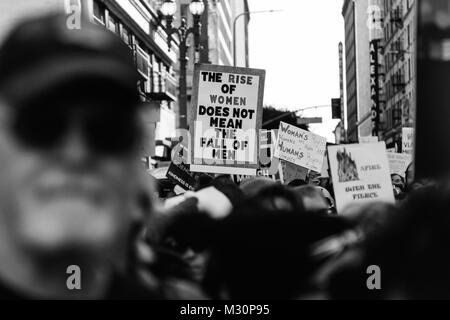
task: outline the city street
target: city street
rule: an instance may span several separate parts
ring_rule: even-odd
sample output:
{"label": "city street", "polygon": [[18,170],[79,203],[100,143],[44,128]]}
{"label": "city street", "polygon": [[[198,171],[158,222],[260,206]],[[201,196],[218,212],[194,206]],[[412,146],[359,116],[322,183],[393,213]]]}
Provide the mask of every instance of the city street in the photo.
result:
{"label": "city street", "polygon": [[1,0],[0,13],[0,300],[170,300],[159,319],[246,318],[268,319],[286,311],[279,301],[332,300],[450,300],[450,259],[446,255],[450,248],[450,117],[448,84],[450,80],[450,0],[85,0]]}

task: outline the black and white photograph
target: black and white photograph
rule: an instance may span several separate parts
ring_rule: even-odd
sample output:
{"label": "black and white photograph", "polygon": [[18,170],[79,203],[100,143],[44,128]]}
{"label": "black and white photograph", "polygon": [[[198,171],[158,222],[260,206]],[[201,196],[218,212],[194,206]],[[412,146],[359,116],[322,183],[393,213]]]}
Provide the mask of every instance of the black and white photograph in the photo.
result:
{"label": "black and white photograph", "polygon": [[372,300],[450,300],[450,179],[450,0],[0,0],[0,300],[157,300],[167,311],[162,319],[270,319],[280,314],[280,301],[290,301],[290,310],[301,310],[300,301]]}

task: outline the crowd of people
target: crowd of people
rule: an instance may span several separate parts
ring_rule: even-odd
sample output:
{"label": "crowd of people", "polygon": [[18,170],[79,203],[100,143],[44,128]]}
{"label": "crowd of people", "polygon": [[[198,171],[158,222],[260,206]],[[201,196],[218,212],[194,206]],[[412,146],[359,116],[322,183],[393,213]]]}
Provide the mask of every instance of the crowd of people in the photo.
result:
{"label": "crowd of people", "polygon": [[[412,179],[412,165],[405,173],[407,183],[398,175],[392,175],[393,188],[397,201],[396,205],[374,202],[349,206],[338,214],[334,206],[333,192],[329,179],[312,179],[293,181],[287,186],[266,177],[250,177],[237,185],[229,175],[218,175],[192,191],[166,199],[155,199],[155,209],[146,222],[148,233],[143,238],[151,251],[178,256],[177,265],[185,271],[179,273],[165,274],[162,278],[189,281],[205,298],[222,299],[400,299],[449,298],[445,273],[437,271],[447,266],[448,260],[443,253],[448,244],[444,230],[450,226],[446,221],[448,187],[444,184],[419,182]],[[378,290],[368,288],[368,266],[378,266],[382,274],[382,288]],[[154,269],[174,270],[173,266],[160,267],[157,257],[153,265],[149,264],[146,269],[151,274],[155,274]]]}
{"label": "crowd of people", "polygon": [[[312,175],[307,181],[295,180],[286,185],[264,177],[250,177],[238,184],[228,175],[199,175],[196,190],[176,195],[147,173],[139,160],[139,145],[142,134],[138,119],[140,111],[136,71],[128,48],[113,34],[97,27],[85,25],[82,30],[67,30],[63,16],[33,18],[14,29],[0,49],[0,249],[0,299],[41,298],[126,299],[371,299],[450,298],[450,278],[446,276],[450,262],[446,254],[450,244],[450,186],[445,183],[413,180],[414,165],[408,167],[404,178],[393,174],[392,181],[397,204],[372,203],[350,206],[342,212],[336,212],[331,180]],[[367,284],[369,265],[381,269],[381,288],[370,289]],[[81,271],[80,286],[68,286],[72,275],[67,266],[77,266]]]}

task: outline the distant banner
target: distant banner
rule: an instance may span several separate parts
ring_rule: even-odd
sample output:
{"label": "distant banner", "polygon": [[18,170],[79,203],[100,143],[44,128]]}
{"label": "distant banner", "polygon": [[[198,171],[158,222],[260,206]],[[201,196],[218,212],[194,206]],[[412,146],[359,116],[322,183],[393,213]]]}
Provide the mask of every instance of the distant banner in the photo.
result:
{"label": "distant banner", "polygon": [[342,211],[349,204],[356,203],[378,201],[393,203],[395,202],[392,185],[390,177],[390,169],[384,142],[369,144],[358,144],[331,146],[328,147],[328,153],[338,213]]}
{"label": "distant banner", "polygon": [[258,142],[258,133],[261,128],[264,84],[266,71],[254,69],[229,67],[206,64],[197,64],[194,73],[192,108],[190,127],[192,140],[191,157],[191,171],[232,174],[244,174],[255,175],[259,165]]}
{"label": "distant banner", "polygon": [[414,128],[402,128],[402,153],[411,154],[413,153],[414,143]]}
{"label": "distant banner", "polygon": [[393,174],[397,174],[403,177],[405,177],[405,173],[408,166],[412,161],[412,155],[408,154],[391,153],[387,153],[390,169],[390,173]]}
{"label": "distant banner", "polygon": [[326,138],[320,136],[283,122],[280,122],[278,134],[277,146],[275,150],[275,157],[295,164],[302,167],[318,172],[321,172],[326,148]]}

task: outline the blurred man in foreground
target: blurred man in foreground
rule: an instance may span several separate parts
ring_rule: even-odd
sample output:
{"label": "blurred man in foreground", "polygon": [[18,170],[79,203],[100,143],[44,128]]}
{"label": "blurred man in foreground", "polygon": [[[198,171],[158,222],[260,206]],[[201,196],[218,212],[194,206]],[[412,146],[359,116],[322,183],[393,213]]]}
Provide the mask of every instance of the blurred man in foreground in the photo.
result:
{"label": "blurred man in foreground", "polygon": [[[0,50],[0,163],[0,298],[121,298],[146,297],[144,293],[113,275],[113,265],[124,258],[126,239],[136,198],[137,148],[140,136],[137,115],[139,101],[136,70],[129,50],[116,36],[96,26],[85,23],[81,30],[68,30],[65,16],[53,16],[32,19],[21,24],[12,32]],[[79,286],[75,289],[69,285],[71,275],[79,278]],[[69,266],[78,266],[81,273],[73,274]]]}

